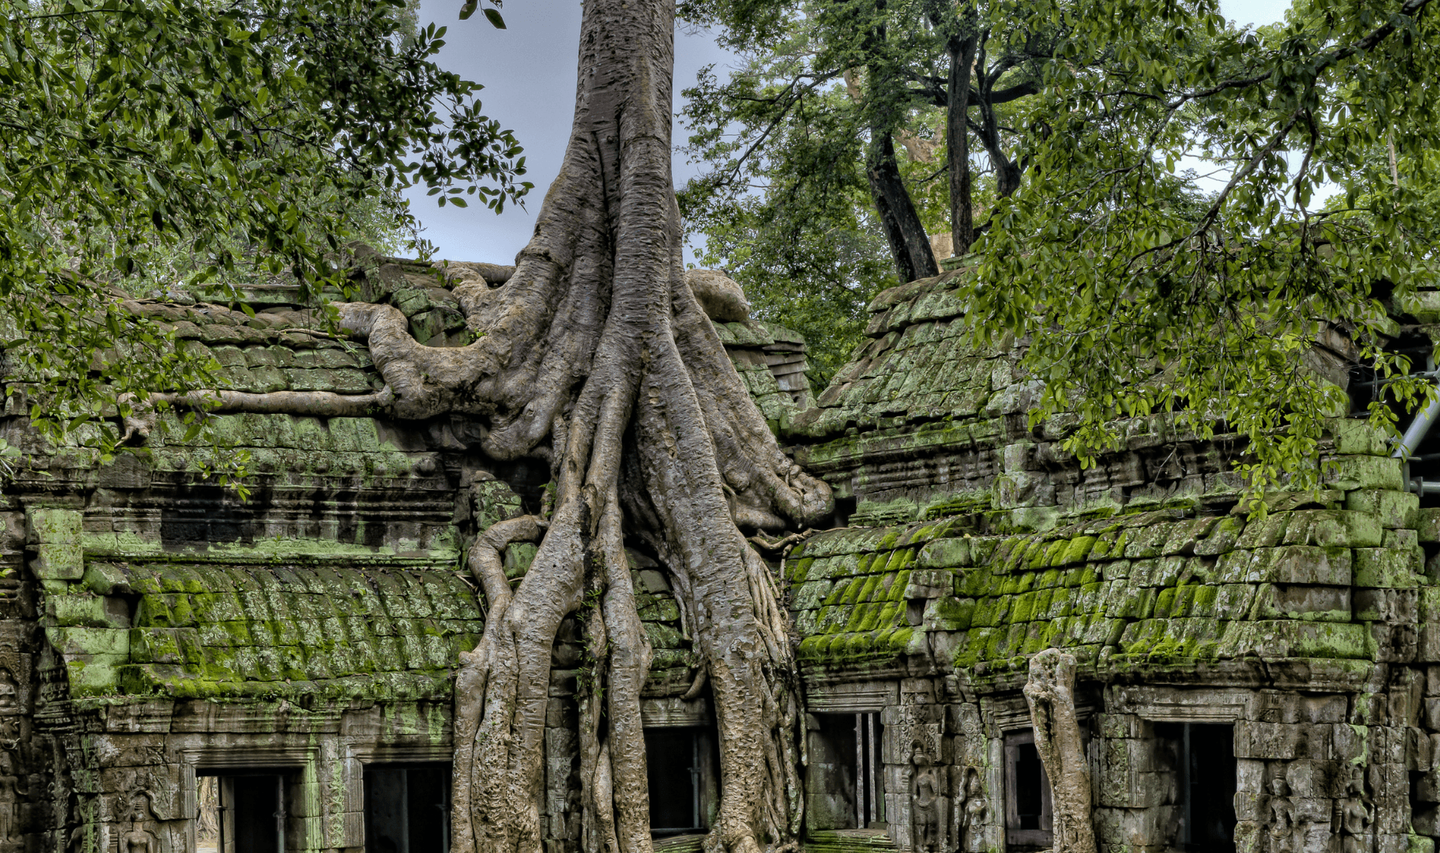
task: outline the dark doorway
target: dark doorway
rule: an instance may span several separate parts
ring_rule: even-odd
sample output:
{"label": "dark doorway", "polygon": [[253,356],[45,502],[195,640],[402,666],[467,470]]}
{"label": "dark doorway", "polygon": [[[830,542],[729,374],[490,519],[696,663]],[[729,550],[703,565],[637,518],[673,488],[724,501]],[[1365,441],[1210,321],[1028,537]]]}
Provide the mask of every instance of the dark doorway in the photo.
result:
{"label": "dark doorway", "polygon": [[451,767],[447,762],[409,765],[370,765],[364,770],[366,853],[448,853],[450,830],[450,789]]}
{"label": "dark doorway", "polygon": [[815,830],[879,828],[885,826],[883,778],[881,772],[881,747],[884,731],[878,711],[843,714],[812,714],[809,742],[810,759],[807,780],[808,827]]}
{"label": "dark doorway", "polygon": [[1234,853],[1236,820],[1234,797],[1237,789],[1236,768],[1233,745],[1234,727],[1225,724],[1171,723],[1155,725],[1156,738],[1171,744],[1177,759],[1175,768],[1180,815],[1176,844],[1183,850],[1210,853]]}
{"label": "dark doorway", "polygon": [[1052,794],[1049,780],[1034,743],[1033,731],[1025,730],[1006,734],[1004,744],[1005,766],[1005,822],[1007,847],[1013,849],[1037,849],[1050,846],[1053,837]]}
{"label": "dark doorway", "polygon": [[652,835],[658,836],[676,835],[705,832],[708,823],[706,805],[708,800],[710,743],[705,729],[698,727],[661,727],[644,729]]}
{"label": "dark doorway", "polygon": [[1014,768],[1015,781],[1014,785],[1016,816],[1015,829],[1041,830],[1042,819],[1046,816],[1045,803],[1046,778],[1044,768],[1034,743],[1017,744]]}
{"label": "dark doorway", "polygon": [[650,820],[653,833],[657,835],[693,832],[701,830],[699,775],[699,739],[694,728],[651,728],[644,731],[647,754],[647,778],[650,795]]}
{"label": "dark doorway", "polygon": [[286,774],[268,770],[249,771],[199,772],[198,776],[215,778],[216,797],[213,802],[202,802],[199,808],[215,813],[197,815],[201,822],[218,828],[217,853],[283,853],[286,818]]}

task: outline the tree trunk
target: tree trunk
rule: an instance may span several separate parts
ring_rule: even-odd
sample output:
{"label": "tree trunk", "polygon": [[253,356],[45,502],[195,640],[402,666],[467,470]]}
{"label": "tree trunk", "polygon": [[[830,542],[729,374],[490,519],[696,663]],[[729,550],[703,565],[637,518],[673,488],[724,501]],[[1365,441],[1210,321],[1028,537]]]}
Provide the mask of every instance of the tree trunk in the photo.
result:
{"label": "tree trunk", "polygon": [[[866,176],[878,217],[902,283],[939,274],[927,233],[900,174],[894,143],[894,133],[905,125],[905,103],[895,94],[904,88],[883,54],[887,33],[884,23],[874,23],[865,35],[865,54],[874,58],[866,67],[865,90],[860,104],[869,117],[870,138],[866,154]],[[875,0],[876,22],[881,21],[887,0]],[[857,93],[852,84],[850,91],[853,100]]]}
{"label": "tree trunk", "polygon": [[994,74],[988,74],[984,71],[986,63],[984,47],[979,50],[979,70],[977,91],[980,121],[977,133],[995,169],[998,197],[1007,198],[1019,189],[1022,175],[1020,167],[1005,154],[999,135],[1000,128],[993,101],[993,88],[1001,73],[998,69]]}
{"label": "tree trunk", "polygon": [[1085,751],[1076,713],[1074,694],[1075,658],[1055,649],[1048,649],[1035,655],[1030,662],[1029,679],[1023,691],[1030,709],[1036,746],[1051,785],[1054,829],[1054,850],[1058,853],[1097,853],[1092,817],[1091,784]]}
{"label": "tree trunk", "polygon": [[[692,616],[695,646],[712,695],[717,722],[722,782],[719,811],[705,850],[748,853],[792,847],[802,820],[796,758],[803,727],[793,658],[773,576],[738,528],[774,529],[816,522],[831,510],[830,490],[785,458],[682,274],[679,216],[669,171],[674,0],[587,0],[583,7],[576,109],[565,161],[540,210],[535,233],[504,285],[471,279],[453,287],[476,340],[466,347],[434,348],[417,344],[401,311],[388,305],[338,304],[341,328],[366,342],[387,387],[358,404],[362,412],[416,420],[459,413],[470,417],[480,449],[498,461],[525,456],[549,460],[555,492],[550,517],[510,520],[478,535],[468,562],[486,592],[486,626],[479,647],[463,656],[455,685],[453,853],[541,853],[544,734],[551,687],[552,648],[562,620],[575,613],[585,633],[588,654],[578,689],[582,848],[593,853],[647,853],[651,848],[639,699],[651,653],[638,616],[625,547],[627,535],[644,537],[668,571],[681,609]],[[171,400],[221,409],[358,414],[336,395],[201,393]],[[498,558],[508,542],[542,536],[534,562],[513,592]]]}
{"label": "tree trunk", "polygon": [[900,175],[892,137],[881,129],[872,127],[872,140],[867,158],[866,174],[877,213],[902,283],[939,274],[927,234]]}
{"label": "tree trunk", "polygon": [[969,158],[969,132],[967,122],[972,71],[978,43],[978,34],[952,36],[947,42],[947,50],[950,60],[946,132],[950,198],[951,229],[953,253],[957,257],[966,254],[975,240],[973,209],[972,174]]}

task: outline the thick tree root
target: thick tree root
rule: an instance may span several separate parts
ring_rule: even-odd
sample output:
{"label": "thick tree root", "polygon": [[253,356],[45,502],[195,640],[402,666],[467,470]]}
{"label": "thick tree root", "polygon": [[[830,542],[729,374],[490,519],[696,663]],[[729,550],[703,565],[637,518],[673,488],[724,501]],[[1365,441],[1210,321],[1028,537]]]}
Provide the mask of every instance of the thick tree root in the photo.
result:
{"label": "thick tree root", "polygon": [[1051,785],[1054,825],[1054,849],[1066,853],[1097,853],[1092,814],[1091,782],[1075,706],[1074,685],[1076,662],[1073,656],[1055,649],[1047,649],[1035,655],[1030,661],[1029,678],[1023,691],[1031,712],[1036,746]]}
{"label": "thick tree root", "polygon": [[[706,679],[717,722],[721,777],[719,815],[704,846],[713,853],[790,849],[802,823],[798,762],[803,727],[786,614],[779,605],[775,578],[739,529],[776,531],[814,523],[831,509],[830,490],[785,457],[747,392],[681,269],[679,220],[669,174],[673,0],[586,0],[582,25],[579,97],[566,160],[540,211],[535,236],[504,275],[467,275],[454,289],[476,340],[466,347],[432,349],[414,341],[404,315],[393,307],[354,303],[338,305],[341,329],[366,343],[387,388],[375,395],[197,393],[164,399],[207,409],[418,419],[468,414],[485,454],[499,460],[528,456],[549,460],[555,489],[551,517],[509,519],[479,533],[468,566],[484,590],[488,609],[481,643],[462,658],[455,685],[453,853],[540,853],[542,842],[543,749],[551,689],[552,649],[562,620],[575,613],[586,635],[586,666],[578,688],[582,848],[597,853],[650,853],[647,777],[639,704],[652,653],[638,615],[625,546],[626,535],[644,540],[666,568]],[[504,574],[501,554],[509,543],[540,536],[540,548],[515,589]]]}

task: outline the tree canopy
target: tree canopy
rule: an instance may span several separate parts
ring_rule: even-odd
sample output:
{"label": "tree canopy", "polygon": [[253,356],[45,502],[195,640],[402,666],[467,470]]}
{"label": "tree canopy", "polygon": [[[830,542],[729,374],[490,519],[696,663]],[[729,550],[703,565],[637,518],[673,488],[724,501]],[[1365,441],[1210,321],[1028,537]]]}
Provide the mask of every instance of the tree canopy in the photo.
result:
{"label": "tree canopy", "polygon": [[[1406,372],[1406,358],[1385,348],[1390,319],[1416,282],[1434,273],[1436,106],[1436,21],[1428,0],[1329,3],[1297,2],[1283,23],[1254,30],[1230,25],[1212,0],[1008,3],[789,3],[771,7],[767,17],[747,18],[752,3],[727,0],[693,4],[693,16],[728,25],[727,36],[750,60],[730,81],[702,80],[690,113],[693,151],[713,164],[713,171],[686,189],[687,211],[696,223],[727,222],[730,230],[764,222],[790,229],[790,243],[822,247],[831,275],[846,272],[835,249],[864,239],[829,240],[837,225],[874,235],[883,210],[864,211],[865,148],[880,135],[924,140],[942,152],[925,172],[913,154],[901,172],[928,231],[952,225],[961,251],[965,217],[973,215],[973,270],[957,282],[970,304],[977,335],[1025,343],[1025,365],[1046,387],[1035,417],[1075,418],[1068,446],[1084,458],[1119,441],[1116,425],[1129,416],[1177,410],[1186,429],[1201,435],[1233,430],[1248,438],[1256,484],[1281,476],[1313,480],[1322,416],[1346,413],[1347,395],[1318,371],[1298,367],[1323,328],[1341,328],[1360,361],[1383,375]],[[722,227],[713,260],[734,259],[760,291],[756,303],[784,305],[789,245],[763,239],[744,246]],[[957,203],[957,152],[978,175],[969,204]],[[954,118],[964,56],[971,56],[962,134]],[[860,28],[826,27],[830,15],[868,15]],[[1370,412],[1377,424],[1395,419],[1397,409],[1380,401]],[[1396,382],[1389,393],[1412,403],[1418,383]],[[880,284],[857,277],[844,282],[861,294]],[[800,273],[801,306],[810,302],[811,283]],[[888,73],[884,90],[855,84]],[[765,38],[766,27],[779,27],[789,39]],[[1200,181],[1196,169],[1216,171],[1219,180]],[[816,170],[816,151],[835,165]],[[843,185],[848,205],[832,203]]]}
{"label": "tree canopy", "polygon": [[480,110],[479,86],[437,67],[433,57],[443,44],[444,28],[416,28],[404,0],[148,0],[116,4],[95,0],[0,0],[0,245],[0,324],[7,363],[9,405],[27,407],[36,423],[62,429],[96,423],[100,442],[112,446],[119,434],[97,416],[147,389],[203,385],[205,365],[187,359],[105,291],[182,290],[248,270],[293,276],[314,293],[328,281],[336,254],[347,240],[414,222],[396,190],[412,182],[426,183],[444,204],[478,198],[496,210],[528,189],[518,143]]}
{"label": "tree canopy", "polygon": [[[817,344],[819,374],[828,376],[858,338],[856,320],[878,288],[938,272],[931,235],[948,234],[955,254],[966,254],[995,198],[1013,195],[1030,167],[1025,134],[1049,126],[1037,106],[1043,75],[1066,31],[1046,3],[989,2],[952,4],[930,0],[817,2],[795,0],[758,9],[751,0],[713,0],[686,6],[692,16],[720,29],[724,43],[745,58],[743,66],[723,81],[708,70],[688,93],[685,117],[692,131],[689,152],[711,168],[682,191],[682,206],[695,228],[706,233],[705,262],[736,269],[760,310],[811,334]],[[1112,49],[1101,46],[1065,62],[1092,70],[1095,79],[1110,80]],[[1184,194],[1178,177],[1164,188],[1171,195]],[[878,262],[887,250],[893,276]],[[787,307],[796,291],[802,307]],[[799,278],[797,287],[786,287],[785,277]]]}
{"label": "tree canopy", "polygon": [[[1385,349],[1397,301],[1435,273],[1436,87],[1411,83],[1437,77],[1437,22],[1427,0],[1343,4],[1298,2],[1282,24],[1256,32],[1228,30],[1214,4],[1129,1],[1100,6],[1081,4],[1059,10],[1070,37],[1058,47],[1060,57],[1114,44],[1118,76],[1107,84],[1064,62],[1049,64],[1042,93],[1052,127],[1028,140],[1034,176],[1015,196],[997,202],[990,229],[979,242],[979,273],[962,283],[978,329],[1027,338],[1026,364],[1046,385],[1037,417],[1070,410],[1080,417],[1069,444],[1082,455],[1118,441],[1113,424],[1126,415],[1176,410],[1185,428],[1204,437],[1221,428],[1249,439],[1253,485],[1284,476],[1313,483],[1323,418],[1348,412],[1347,394],[1322,371],[1304,368],[1305,356],[1325,328],[1341,328],[1356,347],[1355,358],[1384,374],[1408,369],[1405,357]],[[1151,202],[1188,153],[1222,165],[1225,182],[1199,211]],[[1375,422],[1393,421],[1393,411],[1377,401],[1370,413]],[[1402,398],[1416,393],[1415,382],[1388,386]],[[1208,40],[1203,53],[1188,49],[1198,39]]]}

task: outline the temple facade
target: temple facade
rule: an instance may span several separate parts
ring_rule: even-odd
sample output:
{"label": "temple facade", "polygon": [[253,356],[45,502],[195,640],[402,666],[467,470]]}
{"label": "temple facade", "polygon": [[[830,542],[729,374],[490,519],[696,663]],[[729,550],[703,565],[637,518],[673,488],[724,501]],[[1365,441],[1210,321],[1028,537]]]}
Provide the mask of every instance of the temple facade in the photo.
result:
{"label": "temple facade", "polygon": [[[1056,647],[1076,659],[1075,703],[1088,755],[1093,830],[1102,851],[1390,852],[1432,851],[1440,820],[1440,588],[1440,508],[1408,486],[1415,473],[1357,419],[1333,420],[1321,489],[1272,495],[1264,516],[1243,511],[1233,463],[1243,449],[1233,435],[1192,441],[1161,416],[1129,424],[1125,444],[1083,469],[1058,448],[1068,426],[1059,418],[1032,428],[1026,416],[1037,385],[1017,369],[1015,352],[976,349],[951,274],[889,290],[874,303],[866,345],[818,397],[804,382],[804,345],[791,333],[752,322],[715,324],[757,403],[797,460],[836,489],[833,527],[766,549],[793,614],[806,715],[804,847],[816,851],[1039,851],[1054,847],[1053,801],[1023,691],[1032,655]],[[463,417],[418,423],[251,414],[214,416],[218,452],[163,417],[144,442],[106,459],[84,445],[47,445],[23,418],[23,381],[16,385],[0,434],[26,453],[0,500],[0,853],[442,853],[448,848],[452,671],[483,630],[486,604],[462,566],[463,543],[493,522],[540,508],[549,471],[543,463],[497,462],[481,455]],[[701,851],[720,787],[712,711],[704,691],[689,699],[697,665],[688,624],[660,567],[637,546],[631,574],[655,657],[643,704],[656,849]],[[211,355],[227,388],[372,393],[381,382],[365,351],[316,329],[286,287],[246,290],[249,308],[133,301],[129,309],[172,327],[181,345]],[[548,853],[576,849],[580,832],[574,691],[581,651],[578,628],[568,622],[557,643],[547,724],[543,811]],[[455,299],[429,268],[390,259],[355,274],[363,295],[401,307],[422,343],[466,341]],[[216,454],[243,450],[250,456],[249,500],[204,478]],[[1352,355],[1337,335],[1312,360],[1343,384]],[[515,544],[505,554],[508,574],[524,574],[535,547]],[[1400,316],[1399,336],[1424,337],[1423,318]]]}

